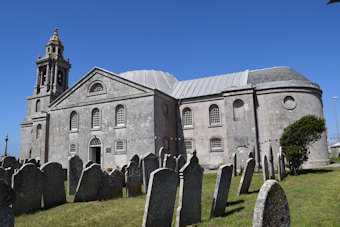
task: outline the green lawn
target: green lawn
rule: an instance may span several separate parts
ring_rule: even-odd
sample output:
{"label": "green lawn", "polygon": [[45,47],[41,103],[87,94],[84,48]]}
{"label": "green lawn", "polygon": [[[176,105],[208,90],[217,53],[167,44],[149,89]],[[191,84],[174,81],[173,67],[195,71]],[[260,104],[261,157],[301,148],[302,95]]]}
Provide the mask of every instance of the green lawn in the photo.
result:
{"label": "green lawn", "polygon": [[331,163],[340,163],[340,157],[331,157],[330,159]]}
{"label": "green lawn", "polygon": [[[340,220],[340,168],[326,168],[322,169],[303,170],[299,176],[289,176],[280,183],[284,190],[288,199],[291,218],[292,226],[339,226]],[[145,195],[135,198],[124,198],[101,202],[97,201],[84,203],[71,203],[72,197],[67,198],[68,202],[67,204],[43,211],[28,215],[23,215],[16,218],[15,226],[35,226],[33,227],[43,226],[141,226],[143,217],[145,202]],[[236,196],[237,188],[240,180],[240,176],[233,178],[224,217],[215,218],[209,221],[209,218],[216,177],[216,174],[206,174],[203,179],[202,214],[202,222],[199,226],[251,226],[252,222],[253,212],[258,192],[263,182],[262,175],[258,174],[254,175],[248,195]],[[173,219],[175,221],[175,212]]]}

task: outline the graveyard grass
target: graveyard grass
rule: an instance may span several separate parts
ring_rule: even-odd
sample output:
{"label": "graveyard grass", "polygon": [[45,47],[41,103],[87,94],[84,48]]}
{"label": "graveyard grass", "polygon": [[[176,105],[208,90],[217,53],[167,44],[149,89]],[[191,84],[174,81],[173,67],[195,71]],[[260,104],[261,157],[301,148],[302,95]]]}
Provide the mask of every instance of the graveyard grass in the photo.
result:
{"label": "graveyard grass", "polygon": [[[324,168],[316,169],[302,170],[299,176],[288,176],[280,183],[284,190],[288,199],[292,226],[337,226],[340,222],[340,168]],[[68,203],[51,209],[37,212],[33,214],[17,216],[14,225],[18,227],[23,226],[102,226],[141,226],[143,217],[146,196],[145,195],[134,198],[123,198],[101,202],[100,201],[80,203],[71,203],[74,196],[67,196]],[[216,174],[205,174],[203,177],[202,200],[202,223],[198,226],[251,226],[255,202],[263,182],[262,174],[254,174],[248,194],[236,196],[238,186],[241,176],[232,179],[232,181],[224,217],[209,219],[216,178]],[[176,216],[174,212],[173,221],[173,227],[175,224],[175,220]],[[335,161],[340,162],[337,158]],[[176,200],[175,211],[177,206]]]}

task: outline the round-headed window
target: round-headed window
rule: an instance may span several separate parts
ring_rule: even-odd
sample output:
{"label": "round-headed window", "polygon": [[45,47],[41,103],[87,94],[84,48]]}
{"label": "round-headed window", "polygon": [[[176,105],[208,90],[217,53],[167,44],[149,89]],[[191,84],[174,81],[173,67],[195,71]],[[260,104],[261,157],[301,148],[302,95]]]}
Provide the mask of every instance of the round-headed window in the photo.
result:
{"label": "round-headed window", "polygon": [[294,98],[291,96],[286,96],[283,100],[283,105],[285,109],[289,110],[293,110],[296,106],[297,105]]}

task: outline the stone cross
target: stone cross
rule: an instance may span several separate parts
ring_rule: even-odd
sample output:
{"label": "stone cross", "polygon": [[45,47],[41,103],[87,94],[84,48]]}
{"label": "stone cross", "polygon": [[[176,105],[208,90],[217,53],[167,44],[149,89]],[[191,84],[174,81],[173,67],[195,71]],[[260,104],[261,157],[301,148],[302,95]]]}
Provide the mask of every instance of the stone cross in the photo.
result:
{"label": "stone cross", "polygon": [[142,160],[142,164],[143,182],[144,182],[143,187],[144,192],[146,193],[148,187],[150,175],[153,171],[159,168],[159,157],[152,153],[148,153],[147,155],[143,156]]}
{"label": "stone cross", "polygon": [[75,192],[81,175],[83,170],[83,162],[78,155],[72,155],[72,157],[69,157],[68,160],[68,168],[67,172],[68,184],[68,195],[74,195]]}
{"label": "stone cross", "polygon": [[129,162],[129,163],[126,169],[127,169],[125,175],[126,189],[127,197],[134,197],[138,196],[142,194],[141,187],[141,175],[139,165],[134,162]]}
{"label": "stone cross", "polygon": [[233,153],[232,157],[233,165],[233,172],[232,177],[236,177],[237,173],[237,158],[236,153]]}
{"label": "stone cross", "polygon": [[255,165],[255,160],[252,158],[251,158],[247,160],[245,169],[242,175],[239,186],[237,195],[244,194],[248,193],[248,192],[251,182],[254,171]]}
{"label": "stone cross", "polygon": [[290,219],[290,215],[288,203],[285,193],[280,185],[277,181],[273,180],[267,180],[262,186],[258,195],[255,206],[253,217],[253,227],[272,226],[289,227],[291,226]]}
{"label": "stone cross", "polygon": [[176,195],[178,180],[178,176],[173,170],[166,168],[161,168],[152,172],[150,176],[150,183],[147,194],[143,219],[142,227],[170,227],[172,222],[173,213],[176,199]]}
{"label": "stone cross", "polygon": [[12,184],[16,194],[15,198],[13,202],[13,208],[15,216],[25,213],[30,213],[41,209],[41,203],[43,187],[43,178],[42,173],[33,163],[29,163],[22,166],[18,172],[13,175],[13,180]]}
{"label": "stone cross", "polygon": [[10,206],[12,203],[15,195],[14,191],[9,184],[1,179],[0,180],[0,226],[9,227],[14,227],[14,222],[15,218],[13,210]]}
{"label": "stone cross", "polygon": [[219,167],[216,181],[215,188],[211,210],[210,218],[222,216],[224,213],[227,202],[231,181],[232,177],[233,167],[232,165],[223,165]]}
{"label": "stone cross", "polygon": [[64,176],[62,166],[60,163],[54,162],[49,162],[44,164],[41,168],[42,173],[43,177],[43,191],[42,195],[43,195],[44,208],[46,209],[66,203],[66,198],[64,182]]}
{"label": "stone cross", "polygon": [[274,159],[272,147],[270,144],[269,151],[269,178],[271,179],[275,179],[274,164]]}
{"label": "stone cross", "polygon": [[269,175],[268,162],[267,157],[268,156],[264,155],[262,161],[263,159],[263,171],[262,169],[263,173],[263,180],[264,182],[269,179]]}
{"label": "stone cross", "polygon": [[196,151],[194,151],[193,155],[187,163],[183,167],[180,172],[180,179],[179,204],[177,209],[176,226],[177,227],[187,226],[193,224],[197,223],[201,221],[201,212],[202,208],[201,204],[202,188],[202,184],[203,170],[199,164],[198,159],[196,155]]}
{"label": "stone cross", "polygon": [[169,168],[175,171],[176,169],[176,161],[175,157],[171,154],[167,154],[164,159],[163,167],[168,168]]}

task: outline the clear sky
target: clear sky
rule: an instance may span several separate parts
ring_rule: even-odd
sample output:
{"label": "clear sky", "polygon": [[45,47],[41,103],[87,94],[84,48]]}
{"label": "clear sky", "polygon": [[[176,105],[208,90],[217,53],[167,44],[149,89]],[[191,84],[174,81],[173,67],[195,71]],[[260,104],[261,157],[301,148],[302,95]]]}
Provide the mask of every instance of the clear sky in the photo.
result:
{"label": "clear sky", "polygon": [[[340,4],[324,5],[328,0],[240,0],[202,1],[198,0],[166,1],[131,0],[117,1],[62,1],[13,1],[1,1],[0,8],[0,64],[1,68],[0,111],[0,154],[4,152],[4,139],[7,132],[9,136],[8,152],[18,157],[20,148],[20,124],[25,118],[27,105],[26,98],[33,93],[36,77],[35,62],[39,54],[43,55],[45,51],[44,46],[52,35],[55,27],[59,28],[59,36],[65,48],[64,54],[65,58],[69,56],[72,67],[70,71],[69,86],[71,86],[93,68],[97,66],[116,73],[140,69],[154,69],[171,73],[180,81],[194,78],[276,66],[289,66],[320,86],[323,91],[324,110],[330,137],[336,137],[336,125],[332,97],[339,96],[335,103],[340,114]],[[331,143],[337,141],[332,138]]]}

